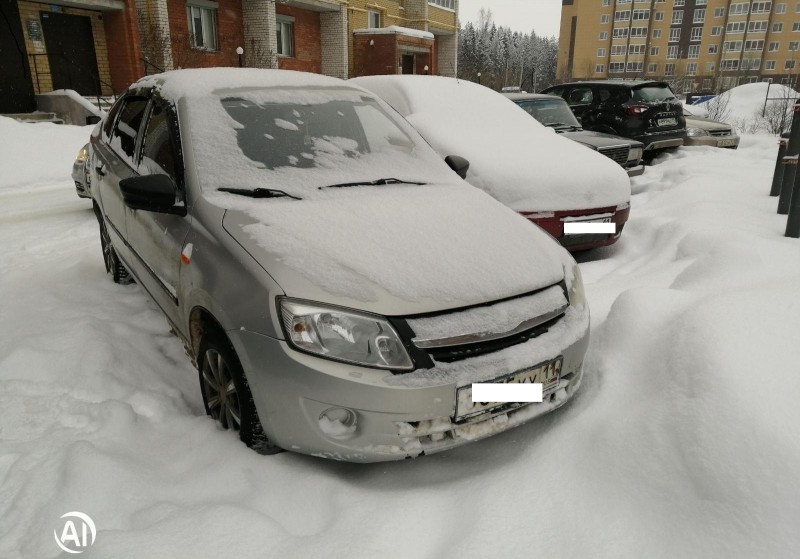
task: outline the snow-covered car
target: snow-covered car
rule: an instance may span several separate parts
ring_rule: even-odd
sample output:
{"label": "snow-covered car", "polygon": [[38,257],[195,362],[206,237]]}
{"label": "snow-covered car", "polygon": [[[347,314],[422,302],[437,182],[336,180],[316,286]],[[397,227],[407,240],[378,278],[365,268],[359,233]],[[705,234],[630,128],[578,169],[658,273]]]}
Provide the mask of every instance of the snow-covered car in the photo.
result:
{"label": "snow-covered car", "polygon": [[684,107],[684,116],[686,120],[686,124],[687,136],[684,141],[684,145],[691,146],[709,146],[722,148],[737,149],[740,142],[740,137],[731,125],[692,114],[691,109]]}
{"label": "snow-covered car", "polygon": [[[128,271],[161,309],[197,367],[205,409],[224,428],[238,431],[242,441],[262,453],[288,450],[348,461],[386,461],[440,451],[505,430],[563,405],[579,388],[590,318],[578,267],[569,254],[546,234],[480,190],[467,186],[402,118],[367,91],[341,80],[310,74],[276,70],[209,69],[176,71],[140,79],[119,99],[92,138],[93,193],[107,269],[120,281]],[[544,397],[540,404],[472,402],[472,383],[541,383]]]}
{"label": "snow-covered car", "polygon": [[503,94],[542,124],[553,129],[558,133],[589,148],[594,150],[611,159],[622,166],[630,177],[638,176],[644,173],[644,165],[642,164],[643,144],[635,140],[601,132],[584,130],[564,99],[555,95],[533,94],[519,92],[511,93]]}
{"label": "snow-covered car", "polygon": [[[629,215],[631,190],[629,178],[623,169],[608,158],[559,135],[551,128],[545,127],[499,93],[469,81],[434,76],[386,75],[361,77],[348,80],[375,93],[406,118],[441,155],[456,153],[470,160],[468,181],[527,218],[545,230],[572,252],[613,244],[618,240]],[[565,235],[565,224],[572,222],[598,223],[614,223],[614,232],[590,232]]]}
{"label": "snow-covered car", "polygon": [[71,175],[75,185],[77,195],[82,198],[91,198],[90,186],[87,171],[87,162],[89,158],[89,153],[90,145],[86,144],[78,153],[73,164]]}

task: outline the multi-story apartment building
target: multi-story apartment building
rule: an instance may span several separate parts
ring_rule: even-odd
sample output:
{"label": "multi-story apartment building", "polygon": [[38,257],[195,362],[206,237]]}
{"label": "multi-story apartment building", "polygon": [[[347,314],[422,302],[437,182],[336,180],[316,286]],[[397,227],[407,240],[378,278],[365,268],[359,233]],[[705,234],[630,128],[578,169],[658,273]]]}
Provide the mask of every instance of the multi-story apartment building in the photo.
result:
{"label": "multi-story apartment building", "polygon": [[378,73],[423,73],[455,76],[456,70],[458,19],[458,0],[0,0],[0,76],[0,113],[33,110],[33,95],[60,89],[73,89],[84,95],[106,95],[122,90],[142,75],[177,68],[236,66],[288,69],[320,73],[341,78]]}
{"label": "multi-story apartment building", "polygon": [[800,69],[800,1],[682,0],[562,0],[561,32],[557,74],[560,79],[653,78],[666,79],[682,92],[718,92],[742,83],[768,80],[797,86]]}

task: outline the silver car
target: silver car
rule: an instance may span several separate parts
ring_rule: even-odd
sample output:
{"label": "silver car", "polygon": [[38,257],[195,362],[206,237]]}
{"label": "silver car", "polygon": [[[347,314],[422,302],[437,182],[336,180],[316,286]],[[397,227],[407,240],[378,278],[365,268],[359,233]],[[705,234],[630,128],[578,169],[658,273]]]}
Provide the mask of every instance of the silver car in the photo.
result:
{"label": "silver car", "polygon": [[[468,162],[455,156],[443,161],[400,116],[365,90],[333,78],[285,71],[210,69],[176,71],[139,80],[121,97],[91,140],[93,193],[107,270],[120,283],[133,279],[156,301],[195,364],[207,413],[223,428],[234,430],[245,444],[267,455],[282,449],[340,460],[364,462],[402,459],[443,450],[514,427],[567,403],[580,384],[590,321],[579,270],[571,256],[546,234],[457,176],[466,174]],[[541,383],[543,402],[472,402],[472,383]]]}
{"label": "silver car", "polygon": [[88,180],[87,165],[89,154],[89,144],[86,144],[78,153],[73,164],[71,175],[73,179],[78,197],[83,198],[91,198],[90,185]]}
{"label": "silver car", "polygon": [[740,142],[740,138],[733,126],[725,123],[694,115],[690,110],[684,107],[684,114],[686,121],[687,136],[684,141],[684,145],[689,146],[707,146],[732,149],[737,149]]}

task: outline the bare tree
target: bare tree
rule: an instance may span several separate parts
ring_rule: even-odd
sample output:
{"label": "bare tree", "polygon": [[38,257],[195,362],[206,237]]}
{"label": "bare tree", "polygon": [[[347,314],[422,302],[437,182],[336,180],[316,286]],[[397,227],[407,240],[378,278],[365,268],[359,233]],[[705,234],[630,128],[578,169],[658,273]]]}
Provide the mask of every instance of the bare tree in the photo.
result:
{"label": "bare tree", "polygon": [[725,122],[729,120],[730,116],[730,95],[726,92],[717,95],[705,104],[708,116],[709,119],[717,121]]}

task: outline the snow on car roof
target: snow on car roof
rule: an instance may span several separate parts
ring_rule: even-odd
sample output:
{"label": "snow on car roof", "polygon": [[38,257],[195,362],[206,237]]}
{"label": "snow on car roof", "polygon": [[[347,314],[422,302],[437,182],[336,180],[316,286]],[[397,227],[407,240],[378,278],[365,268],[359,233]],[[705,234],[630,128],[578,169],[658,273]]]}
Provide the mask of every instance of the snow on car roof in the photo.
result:
{"label": "snow on car roof", "polygon": [[627,203],[630,198],[630,180],[620,165],[582,145],[557,135],[553,130],[542,125],[503,95],[469,81],[433,76],[368,76],[349,80],[380,96],[409,121],[441,155],[461,155],[470,161],[468,181],[517,211],[552,211],[596,208]]}
{"label": "snow on car roof", "polygon": [[214,91],[236,88],[310,87],[355,87],[340,79],[307,72],[280,70],[245,68],[203,68],[176,70],[145,77],[136,82],[133,87],[158,87],[162,96],[168,99],[175,100],[185,97],[199,97],[211,95]]}

